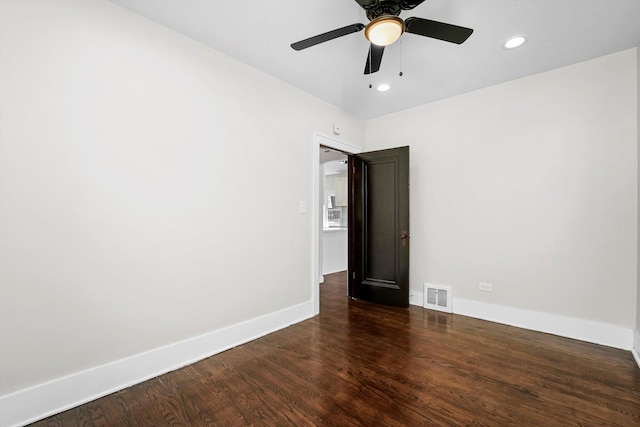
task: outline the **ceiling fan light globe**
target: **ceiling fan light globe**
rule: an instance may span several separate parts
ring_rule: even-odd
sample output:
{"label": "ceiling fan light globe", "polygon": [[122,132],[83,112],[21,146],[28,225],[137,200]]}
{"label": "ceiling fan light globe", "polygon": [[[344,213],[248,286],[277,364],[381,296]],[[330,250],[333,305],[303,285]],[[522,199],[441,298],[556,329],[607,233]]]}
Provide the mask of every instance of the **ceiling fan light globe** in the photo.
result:
{"label": "ceiling fan light globe", "polygon": [[365,30],[365,37],[372,43],[379,46],[387,46],[397,41],[404,31],[404,23],[401,18],[394,16],[384,16],[375,19],[368,24]]}

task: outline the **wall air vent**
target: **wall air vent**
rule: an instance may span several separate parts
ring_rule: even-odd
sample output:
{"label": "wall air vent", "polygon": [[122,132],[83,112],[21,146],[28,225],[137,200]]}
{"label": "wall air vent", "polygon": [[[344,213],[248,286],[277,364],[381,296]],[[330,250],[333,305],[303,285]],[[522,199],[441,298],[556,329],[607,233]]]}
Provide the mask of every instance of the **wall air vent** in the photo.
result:
{"label": "wall air vent", "polygon": [[449,286],[436,285],[428,284],[424,284],[424,308],[436,310],[445,312],[452,313],[452,288]]}

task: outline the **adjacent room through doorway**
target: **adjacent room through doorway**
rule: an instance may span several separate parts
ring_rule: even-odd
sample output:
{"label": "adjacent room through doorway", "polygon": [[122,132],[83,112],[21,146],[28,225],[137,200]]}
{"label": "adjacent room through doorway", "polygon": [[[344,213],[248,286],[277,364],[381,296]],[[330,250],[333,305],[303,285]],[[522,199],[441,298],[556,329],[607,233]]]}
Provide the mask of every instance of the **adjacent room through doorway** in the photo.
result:
{"label": "adjacent room through doorway", "polygon": [[320,145],[320,192],[322,200],[321,206],[322,228],[320,241],[322,246],[320,267],[322,276],[347,270],[348,264],[348,220],[347,155],[341,151]]}

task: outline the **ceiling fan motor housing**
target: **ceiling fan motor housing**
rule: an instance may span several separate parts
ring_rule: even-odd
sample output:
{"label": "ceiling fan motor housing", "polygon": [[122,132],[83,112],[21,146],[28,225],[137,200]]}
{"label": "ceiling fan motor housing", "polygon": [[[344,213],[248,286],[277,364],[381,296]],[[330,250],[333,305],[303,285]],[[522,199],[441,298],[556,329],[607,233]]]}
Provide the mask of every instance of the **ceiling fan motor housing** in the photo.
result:
{"label": "ceiling fan motor housing", "polygon": [[426,0],[399,0],[400,5],[402,10],[410,10],[416,7],[425,1]]}
{"label": "ceiling fan motor housing", "polygon": [[385,15],[398,16],[402,10],[410,10],[421,4],[425,0],[356,0],[366,11],[367,18],[371,21],[381,16]]}
{"label": "ceiling fan motor housing", "polygon": [[371,21],[381,16],[385,15],[398,16],[402,10],[398,2],[392,1],[380,1],[371,8],[366,9],[367,18]]}

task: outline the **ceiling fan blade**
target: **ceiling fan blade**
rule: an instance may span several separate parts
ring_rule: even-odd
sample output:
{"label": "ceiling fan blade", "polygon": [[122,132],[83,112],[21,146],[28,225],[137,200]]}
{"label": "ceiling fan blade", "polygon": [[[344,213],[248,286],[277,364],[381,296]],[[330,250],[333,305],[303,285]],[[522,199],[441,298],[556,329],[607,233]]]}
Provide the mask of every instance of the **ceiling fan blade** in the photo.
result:
{"label": "ceiling fan blade", "polygon": [[291,46],[294,50],[299,51],[333,39],[344,36],[349,34],[359,32],[366,27],[362,24],[358,23],[350,25],[334,30],[299,41],[291,44]]}
{"label": "ceiling fan blade", "polygon": [[473,32],[473,29],[468,28],[431,20],[415,17],[410,17],[405,20],[405,32],[416,34],[449,42],[459,44],[463,43]]}
{"label": "ceiling fan blade", "polygon": [[384,46],[378,46],[372,43],[371,43],[367,60],[365,67],[364,75],[371,74],[379,71],[381,63],[384,50]]}

